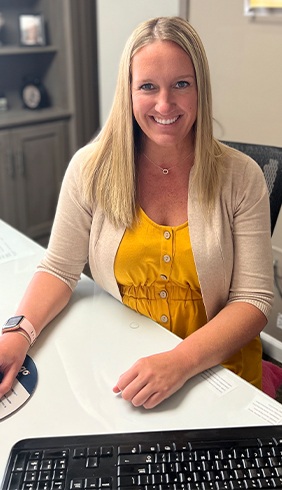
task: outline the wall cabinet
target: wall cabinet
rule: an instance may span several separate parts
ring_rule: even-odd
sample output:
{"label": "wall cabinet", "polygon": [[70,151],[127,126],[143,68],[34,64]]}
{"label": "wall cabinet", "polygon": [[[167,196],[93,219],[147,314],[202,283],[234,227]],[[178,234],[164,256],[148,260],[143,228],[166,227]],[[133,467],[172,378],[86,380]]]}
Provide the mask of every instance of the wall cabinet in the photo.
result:
{"label": "wall cabinet", "polygon": [[64,172],[67,152],[67,124],[63,122],[56,122],[0,132],[0,150],[3,160],[1,167],[1,177],[0,198],[1,218],[32,238],[43,243],[49,234],[54,216],[59,190]]}
{"label": "wall cabinet", "polygon": [[[50,232],[62,177],[71,155],[94,136],[99,127],[96,14],[96,0],[23,0],[0,0],[0,13],[5,25],[0,32],[0,95],[6,97],[9,109],[0,112],[0,217],[36,240],[43,240]],[[35,78],[41,81],[49,95],[49,106],[33,110],[24,108],[20,89],[25,78]],[[45,42],[39,45],[22,45],[18,19],[21,14],[42,15]]]}
{"label": "wall cabinet", "polygon": [[[57,15],[62,14],[61,9],[64,2],[52,2],[52,0],[0,0],[0,10],[4,24],[1,31],[0,60],[0,93],[7,98],[8,110],[0,113],[0,128],[46,121],[61,117],[72,116],[65,87],[66,65],[66,45],[64,37],[59,32],[60,28],[64,34],[64,25],[62,20],[59,26]],[[49,99],[49,106],[46,110],[42,109],[31,111],[23,107],[23,102],[21,98],[21,88],[25,79],[38,79],[46,89]],[[25,14],[29,19],[33,15],[35,20],[40,13],[43,19],[42,27],[44,31],[45,45],[28,44],[22,45],[19,17]],[[54,4],[58,5],[55,9]]]}

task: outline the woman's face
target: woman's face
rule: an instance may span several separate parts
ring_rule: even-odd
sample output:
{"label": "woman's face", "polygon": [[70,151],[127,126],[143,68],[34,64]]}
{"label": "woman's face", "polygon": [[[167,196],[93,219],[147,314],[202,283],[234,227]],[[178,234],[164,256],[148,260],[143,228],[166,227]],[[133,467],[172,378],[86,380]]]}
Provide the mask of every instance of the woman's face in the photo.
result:
{"label": "woman's face", "polygon": [[132,86],[131,90],[134,116],[143,133],[154,143],[163,147],[187,145],[187,135],[191,134],[192,142],[192,128],[197,116],[197,90],[195,72],[191,59],[182,48],[172,41],[156,41],[140,49],[134,56],[132,60]]}

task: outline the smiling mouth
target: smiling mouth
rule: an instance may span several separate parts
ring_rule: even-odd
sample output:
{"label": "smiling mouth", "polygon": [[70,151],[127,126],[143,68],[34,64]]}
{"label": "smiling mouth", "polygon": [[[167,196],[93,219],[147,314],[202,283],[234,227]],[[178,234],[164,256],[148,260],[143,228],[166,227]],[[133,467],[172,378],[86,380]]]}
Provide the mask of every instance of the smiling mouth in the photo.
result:
{"label": "smiling mouth", "polygon": [[180,117],[181,116],[177,116],[173,118],[167,119],[163,119],[156,117],[153,116],[153,118],[158,124],[165,125],[170,125],[175,123]]}

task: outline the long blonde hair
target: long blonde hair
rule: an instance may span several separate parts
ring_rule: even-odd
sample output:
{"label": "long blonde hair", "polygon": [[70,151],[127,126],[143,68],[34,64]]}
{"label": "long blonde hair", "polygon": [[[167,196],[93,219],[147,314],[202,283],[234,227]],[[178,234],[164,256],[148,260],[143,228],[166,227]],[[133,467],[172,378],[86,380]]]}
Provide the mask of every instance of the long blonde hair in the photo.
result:
{"label": "long blonde hair", "polygon": [[195,70],[198,94],[198,100],[197,119],[194,126],[195,136],[195,153],[193,185],[195,186],[200,202],[207,210],[212,207],[219,185],[221,145],[213,138],[212,119],[212,104],[210,79],[208,63],[203,45],[198,35],[192,26],[185,20],[179,17],[160,17],[146,21],[138,26],[127,41],[121,58],[115,94],[110,114],[104,127],[96,139],[91,157],[84,167],[84,194],[87,199],[100,205],[108,218],[116,226],[130,227],[134,221],[136,206],[135,157],[138,150],[138,137],[140,132],[133,115],[131,95],[131,61],[136,52],[144,46],[157,40],[167,40],[175,42],[190,56]]}

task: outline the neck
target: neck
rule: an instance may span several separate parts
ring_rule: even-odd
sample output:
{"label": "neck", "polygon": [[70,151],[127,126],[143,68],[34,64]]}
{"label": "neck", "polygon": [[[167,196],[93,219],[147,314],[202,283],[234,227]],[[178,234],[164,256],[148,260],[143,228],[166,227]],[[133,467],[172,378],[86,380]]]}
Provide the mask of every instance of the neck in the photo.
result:
{"label": "neck", "polygon": [[167,154],[164,160],[158,159],[155,160],[148,155],[147,153],[143,152],[143,156],[145,157],[146,161],[150,163],[161,170],[164,175],[168,175],[169,171],[176,167],[180,165],[184,162],[188,162],[189,159],[194,152],[194,150],[191,150],[190,152],[182,154],[182,155],[178,157],[170,158],[168,161]]}

